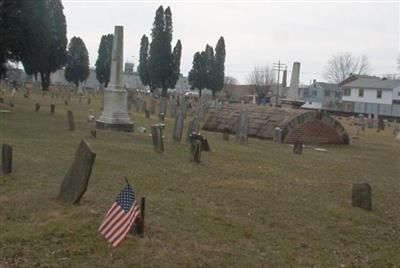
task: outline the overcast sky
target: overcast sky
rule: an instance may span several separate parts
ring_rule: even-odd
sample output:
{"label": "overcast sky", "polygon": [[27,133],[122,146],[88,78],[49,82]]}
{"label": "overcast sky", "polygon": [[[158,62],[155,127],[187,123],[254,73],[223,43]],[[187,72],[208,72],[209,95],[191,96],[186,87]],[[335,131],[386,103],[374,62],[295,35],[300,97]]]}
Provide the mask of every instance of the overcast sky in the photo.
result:
{"label": "overcast sky", "polygon": [[395,64],[400,51],[399,32],[399,19],[400,7],[398,2],[352,3],[338,2],[334,3],[288,2],[284,3],[253,1],[251,3],[222,1],[215,3],[211,1],[179,2],[136,1],[122,0],[96,1],[84,0],[63,0],[67,22],[68,39],[78,35],[83,39],[89,52],[91,67],[95,64],[99,42],[103,34],[113,33],[115,25],[124,25],[124,59],[133,62],[137,67],[140,41],[142,34],[150,35],[155,12],[159,5],[171,7],[173,18],[173,47],[178,38],[182,43],[181,71],[186,77],[191,67],[193,55],[196,51],[203,50],[207,43],[214,46],[221,35],[225,38],[226,48],[226,75],[235,77],[244,85],[247,81],[248,73],[257,65],[270,64],[280,61],[287,64],[290,72],[294,61],[301,61],[301,82],[307,84],[312,79],[323,80],[322,74],[326,63],[333,54],[343,52],[350,52],[356,56],[367,55],[371,66],[371,73],[379,75],[398,72]]}

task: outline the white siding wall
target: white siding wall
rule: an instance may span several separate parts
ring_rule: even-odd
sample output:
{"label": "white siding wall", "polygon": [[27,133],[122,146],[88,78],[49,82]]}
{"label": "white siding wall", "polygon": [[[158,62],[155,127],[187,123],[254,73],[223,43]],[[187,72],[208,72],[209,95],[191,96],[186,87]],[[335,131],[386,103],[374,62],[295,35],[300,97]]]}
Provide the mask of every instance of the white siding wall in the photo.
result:
{"label": "white siding wall", "polygon": [[349,96],[343,96],[343,101],[360,102],[372,103],[387,104],[392,104],[393,95],[393,91],[391,90],[382,90],[382,98],[380,99],[377,98],[377,89],[364,89],[364,95],[363,97],[359,97],[359,89],[357,88],[352,88],[351,91],[351,95]]}
{"label": "white siding wall", "polygon": [[393,89],[393,99],[399,100],[400,98],[400,87],[396,87],[398,88]]}

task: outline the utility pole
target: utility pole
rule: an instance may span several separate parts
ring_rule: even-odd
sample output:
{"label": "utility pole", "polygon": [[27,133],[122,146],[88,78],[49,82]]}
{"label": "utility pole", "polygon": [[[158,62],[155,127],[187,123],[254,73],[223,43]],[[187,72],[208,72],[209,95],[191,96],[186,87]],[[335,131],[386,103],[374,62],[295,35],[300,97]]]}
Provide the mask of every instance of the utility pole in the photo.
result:
{"label": "utility pole", "polygon": [[280,62],[280,60],[279,59],[278,63],[273,63],[273,70],[278,72],[277,83],[276,91],[275,106],[278,106],[279,102],[279,92],[280,78],[280,74],[281,68],[283,69],[287,69],[287,65]]}

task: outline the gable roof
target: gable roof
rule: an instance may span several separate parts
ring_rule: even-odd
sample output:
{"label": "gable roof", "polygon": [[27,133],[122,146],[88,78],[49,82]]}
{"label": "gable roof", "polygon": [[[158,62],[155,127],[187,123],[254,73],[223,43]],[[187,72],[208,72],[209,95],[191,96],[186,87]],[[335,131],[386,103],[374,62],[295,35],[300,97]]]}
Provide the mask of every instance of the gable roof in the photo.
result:
{"label": "gable roof", "polygon": [[350,76],[339,83],[339,87],[340,87],[344,85],[360,78],[374,78],[379,79],[379,77],[375,76],[366,75],[358,74],[351,74]]}
{"label": "gable roof", "polygon": [[325,90],[335,91],[339,91],[340,90],[337,84],[331,83],[320,82],[316,82],[316,84]]}
{"label": "gable roof", "polygon": [[389,80],[385,79],[385,80],[374,78],[360,78],[344,85],[343,84],[343,88],[361,88],[382,89],[393,89],[399,87],[400,87],[400,80]]}

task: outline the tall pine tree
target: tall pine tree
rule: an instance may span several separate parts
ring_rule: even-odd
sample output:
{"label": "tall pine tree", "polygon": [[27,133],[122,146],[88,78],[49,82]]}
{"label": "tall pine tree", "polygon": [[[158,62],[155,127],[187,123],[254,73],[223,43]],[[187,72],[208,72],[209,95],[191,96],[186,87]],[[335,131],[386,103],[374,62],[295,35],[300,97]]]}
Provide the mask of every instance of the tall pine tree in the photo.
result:
{"label": "tall pine tree", "polygon": [[143,85],[152,87],[151,86],[150,76],[149,69],[149,41],[147,36],[143,35],[141,39],[140,46],[139,58],[138,73],[140,78]]}
{"label": "tall pine tree", "polygon": [[73,37],[70,42],[68,49],[68,57],[67,64],[65,70],[65,77],[67,81],[74,83],[77,88],[79,83],[83,82],[88,78],[89,74],[89,59],[88,52],[84,43],[82,39],[78,37]]}
{"label": "tall pine tree", "polygon": [[215,48],[215,59],[214,63],[212,67],[212,86],[209,88],[213,91],[212,92],[214,98],[217,92],[222,90],[224,85],[225,69],[225,56],[226,58],[225,45],[224,38],[220,37]]}
{"label": "tall pine tree", "polygon": [[113,34],[106,34],[108,35],[103,35],[101,39],[98,51],[98,57],[95,66],[96,77],[99,82],[106,87],[107,87],[109,82],[110,76],[111,62],[112,52],[113,38]]}

